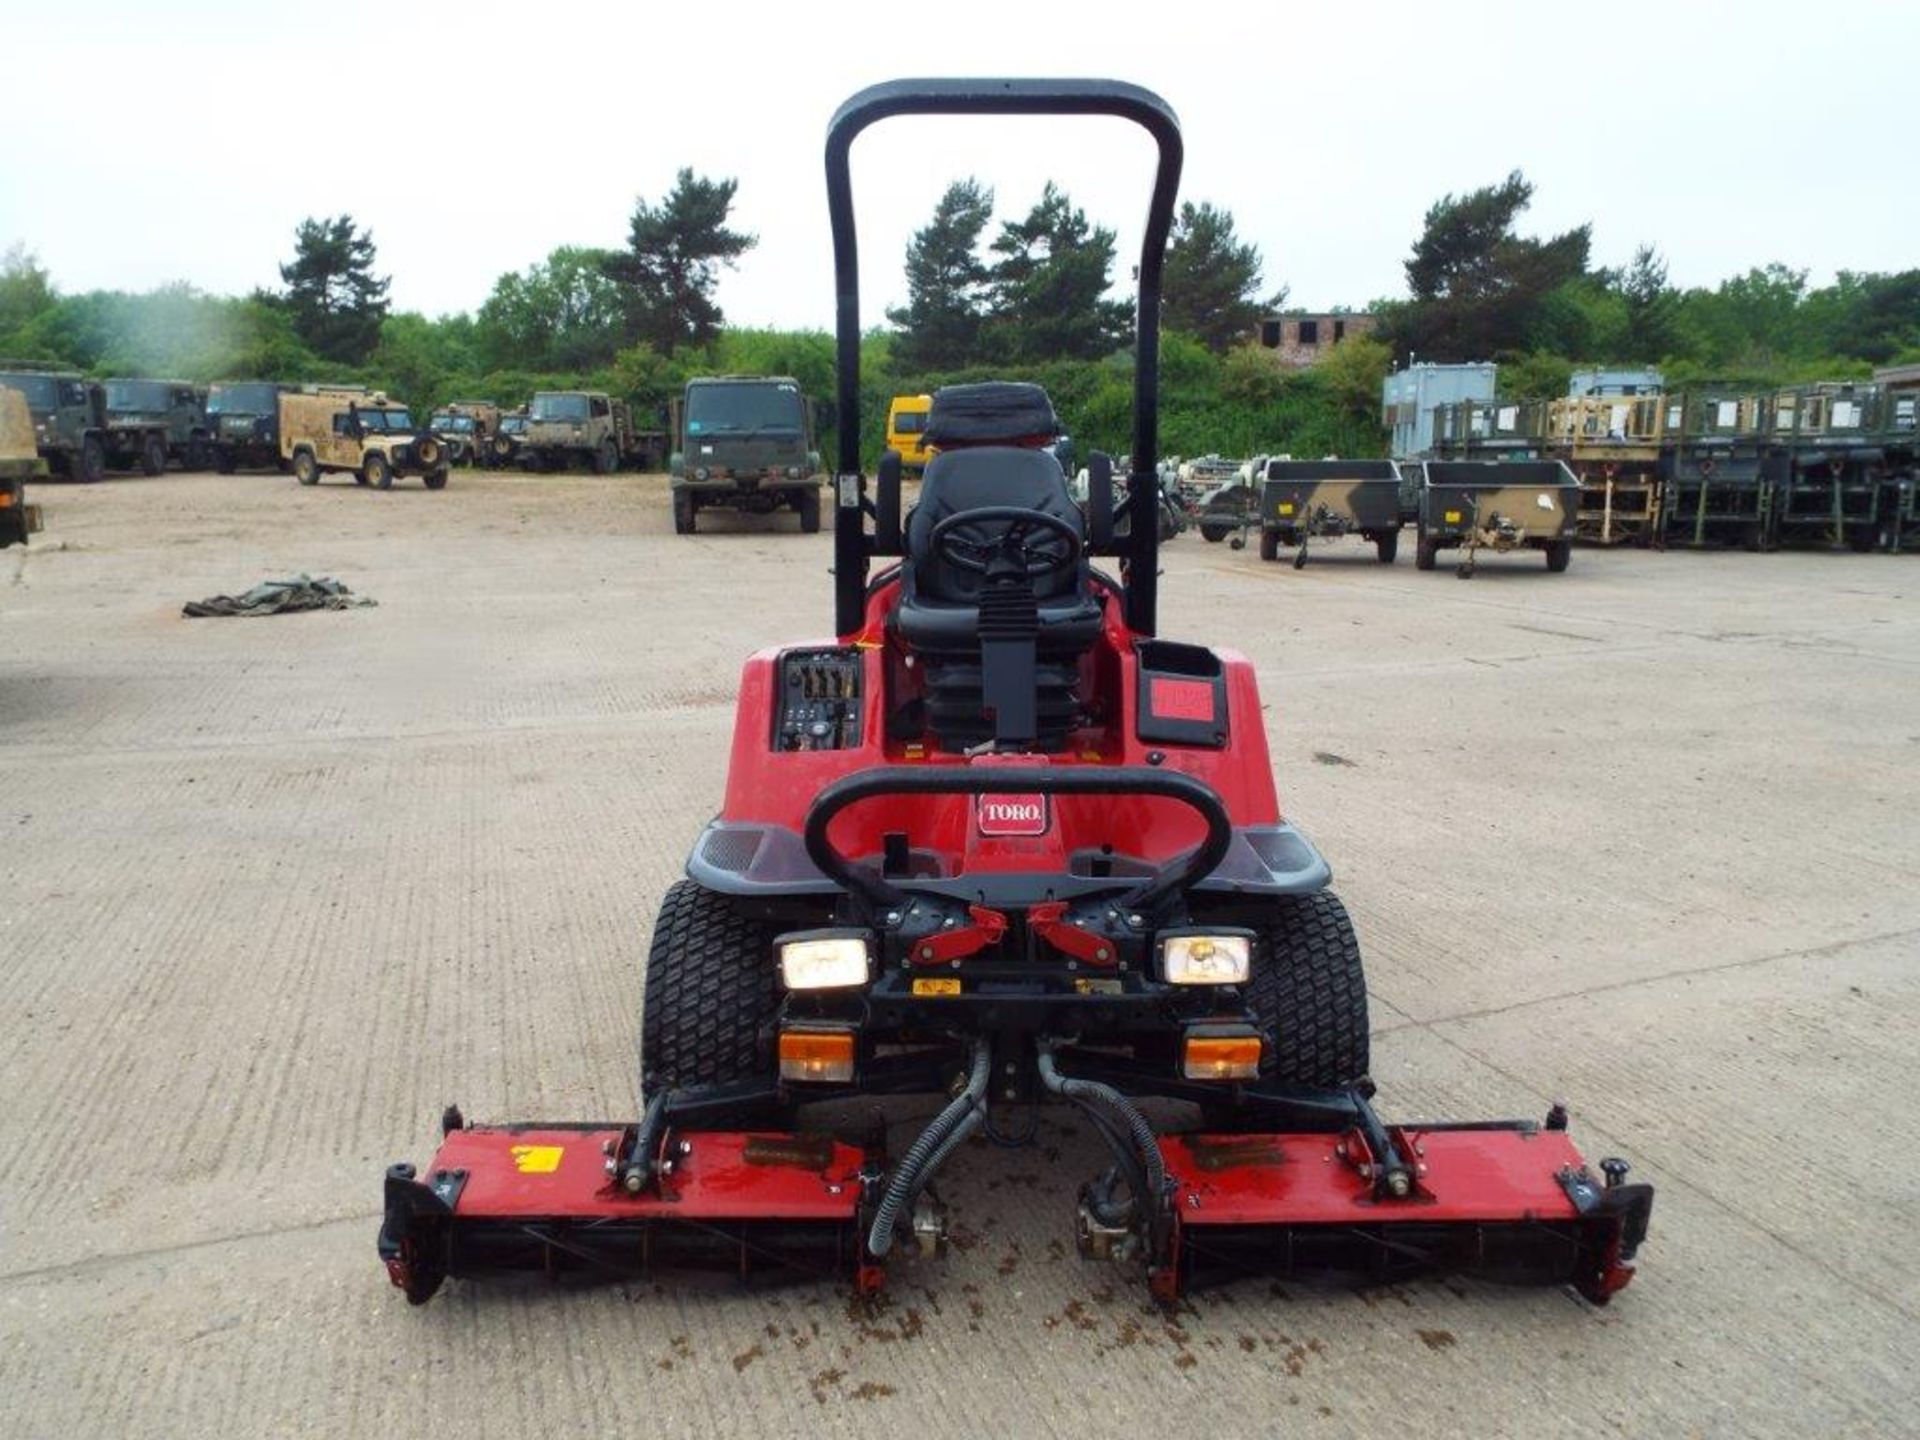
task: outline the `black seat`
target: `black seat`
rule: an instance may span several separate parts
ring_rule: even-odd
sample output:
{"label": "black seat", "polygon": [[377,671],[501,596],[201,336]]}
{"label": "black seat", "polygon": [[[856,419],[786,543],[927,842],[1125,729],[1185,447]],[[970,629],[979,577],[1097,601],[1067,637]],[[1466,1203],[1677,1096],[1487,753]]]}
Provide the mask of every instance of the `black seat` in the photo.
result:
{"label": "black seat", "polygon": [[[898,633],[924,664],[930,724],[943,744],[962,749],[994,737],[994,725],[984,716],[981,603],[987,577],[952,565],[935,553],[930,539],[937,525],[953,516],[991,507],[1025,508],[1059,518],[1085,543],[1085,523],[1067,488],[1065,475],[1053,455],[1016,442],[1052,437],[1060,431],[1049,400],[1038,385],[996,384],[947,387],[936,393],[928,426],[928,443],[942,447],[925,468],[920,498],[906,526],[902,592],[894,617]],[[1031,646],[1040,748],[1058,748],[1078,719],[1078,661],[1100,634],[1104,612],[1091,587],[1085,553],[1072,566],[1032,580],[1035,625]],[[1007,530],[1007,521],[981,521],[978,527],[958,526],[969,540],[988,541]],[[1040,532],[1034,542],[1043,549],[1047,538]]]}

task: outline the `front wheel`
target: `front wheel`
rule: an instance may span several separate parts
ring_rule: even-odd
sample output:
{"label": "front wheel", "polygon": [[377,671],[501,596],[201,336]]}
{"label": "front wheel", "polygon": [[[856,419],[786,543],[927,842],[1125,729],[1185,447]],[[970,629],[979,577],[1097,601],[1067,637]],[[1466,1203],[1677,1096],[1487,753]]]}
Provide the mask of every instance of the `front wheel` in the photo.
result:
{"label": "front wheel", "polygon": [[1269,1032],[1268,1074],[1283,1086],[1323,1090],[1343,1088],[1369,1074],[1370,1038],[1365,978],[1358,941],[1344,906],[1330,890],[1314,894],[1276,898],[1258,930],[1247,1000],[1260,1026]]}
{"label": "front wheel", "polygon": [[1416,569],[1424,571],[1432,571],[1437,567],[1438,542],[1428,537],[1421,537],[1417,540],[1416,553]]}
{"label": "front wheel", "polygon": [[1398,531],[1390,531],[1375,537],[1375,543],[1378,562],[1382,564],[1392,564],[1397,556]]}
{"label": "front wheel", "polygon": [[237,459],[232,449],[223,446],[215,449],[213,457],[214,467],[218,473],[226,475],[235,473],[237,466]]}
{"label": "front wheel", "polygon": [[1205,542],[1215,544],[1220,543],[1227,538],[1233,527],[1229,525],[1222,525],[1202,521],[1200,525],[1200,532]]}
{"label": "front wheel", "polygon": [[1261,560],[1270,562],[1278,560],[1280,549],[1280,536],[1278,531],[1264,528],[1262,529],[1259,547],[1259,552]]}
{"label": "front wheel", "polygon": [[387,457],[377,452],[364,457],[361,473],[364,484],[382,489],[390,489],[393,482],[392,469]]}
{"label": "front wheel", "polygon": [[809,489],[801,492],[798,502],[801,529],[803,533],[818,533],[821,525],[821,504],[818,489]]}
{"label": "front wheel", "polygon": [[166,444],[158,435],[149,435],[142,445],[140,467],[144,475],[151,477],[160,475],[165,471],[168,457]]}
{"label": "front wheel", "polygon": [[209,450],[206,441],[200,438],[194,438],[189,441],[183,462],[183,469],[192,472],[199,472],[208,469]]}
{"label": "front wheel", "polygon": [[776,926],[743,917],[725,898],[689,880],[680,880],[666,891],[655,923],[642,998],[640,1068],[648,1096],[667,1088],[726,1083],[763,1075],[770,1069],[761,1033],[772,1029],[780,1001],[773,950]]}
{"label": "front wheel", "polygon": [[1559,539],[1550,542],[1545,546],[1546,568],[1553,573],[1563,573],[1569,568],[1572,552],[1572,543],[1570,539]]}
{"label": "front wheel", "polygon": [[105,474],[106,458],[104,445],[98,437],[89,435],[83,438],[79,449],[71,462],[75,478],[85,483],[99,482]]}
{"label": "front wheel", "polygon": [[613,442],[609,439],[594,454],[593,468],[596,473],[606,475],[614,473],[619,466],[619,453]]}
{"label": "front wheel", "polygon": [[316,485],[320,477],[320,470],[313,452],[303,449],[296,452],[293,458],[293,473],[299,484],[306,486]]}
{"label": "front wheel", "polygon": [[429,490],[442,490],[447,486],[449,478],[449,470],[444,468],[426,473],[423,477],[425,487]]}
{"label": "front wheel", "polygon": [[696,533],[695,503],[692,494],[685,490],[675,490],[672,495],[672,504],[675,534],[680,535],[692,535]]}

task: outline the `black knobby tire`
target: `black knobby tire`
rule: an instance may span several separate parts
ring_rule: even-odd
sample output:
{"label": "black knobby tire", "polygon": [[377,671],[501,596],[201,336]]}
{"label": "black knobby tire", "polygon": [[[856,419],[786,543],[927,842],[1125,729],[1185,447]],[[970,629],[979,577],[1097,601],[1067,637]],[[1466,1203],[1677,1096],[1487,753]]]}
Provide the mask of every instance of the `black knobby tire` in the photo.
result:
{"label": "black knobby tire", "polygon": [[1228,537],[1233,527],[1229,525],[1220,525],[1202,521],[1200,525],[1200,532],[1204,541],[1208,543],[1221,543]]}
{"label": "black knobby tire", "polygon": [[1416,568],[1423,571],[1433,571],[1437,565],[1438,544],[1432,539],[1424,537],[1418,539],[1416,549]]}
{"label": "black knobby tire", "polygon": [[1248,999],[1260,1024],[1271,1031],[1268,1074],[1282,1085],[1327,1090],[1343,1087],[1369,1074],[1370,1050],[1367,993],[1358,941],[1344,906],[1331,891],[1275,899],[1267,921],[1259,927]]}
{"label": "black knobby tire", "polygon": [[313,452],[303,449],[296,452],[293,457],[293,473],[298,483],[305,486],[317,485],[320,475],[320,470]]}
{"label": "black knobby tire", "polygon": [[1376,537],[1375,542],[1378,562],[1382,564],[1391,564],[1396,560],[1398,535],[1398,531],[1390,531]]}
{"label": "black knobby tire", "polygon": [[685,490],[675,490],[672,494],[672,503],[675,534],[680,535],[691,535],[696,533],[695,505],[691,493]]}
{"label": "black knobby tire", "polygon": [[143,443],[140,458],[140,468],[143,474],[150,477],[160,475],[165,471],[168,457],[165,440],[156,435],[149,435]]}
{"label": "black knobby tire", "polygon": [[214,450],[213,457],[214,467],[218,473],[225,475],[235,473],[237,466],[237,457],[231,449],[224,447],[218,447]]}
{"label": "black knobby tire", "polygon": [[1262,528],[1259,546],[1259,552],[1261,560],[1270,562],[1279,560],[1280,536],[1278,531]]}
{"label": "black knobby tire", "polygon": [[361,472],[364,483],[383,489],[390,489],[393,482],[392,466],[386,456],[377,452],[364,456]]}
{"label": "black knobby tire", "polygon": [[803,533],[818,533],[821,525],[821,507],[819,491],[813,487],[801,492],[798,502],[801,529]]}
{"label": "black knobby tire", "polygon": [[425,487],[429,490],[442,490],[447,486],[450,473],[450,469],[440,469],[426,473],[423,477]]}
{"label": "black knobby tire", "polygon": [[1549,542],[1545,548],[1547,570],[1554,573],[1564,572],[1569,568],[1572,552],[1572,543],[1570,539],[1559,539]]}
{"label": "black knobby tire", "polygon": [[209,468],[209,449],[206,441],[202,438],[196,437],[189,441],[182,464],[184,469],[190,472],[200,472]]}
{"label": "black knobby tire", "polygon": [[774,1021],[780,1001],[772,948],[776,927],[744,917],[723,897],[689,880],[680,880],[669,888],[660,905],[648,958],[641,1021],[641,1072],[652,1094],[661,1088],[736,1081],[768,1073],[771,1054],[762,1047],[762,1031]]}
{"label": "black knobby tire", "polygon": [[96,483],[104,477],[106,466],[106,455],[103,443],[96,436],[85,436],[71,463],[74,477],[85,483]]}
{"label": "black knobby tire", "polygon": [[614,473],[619,465],[619,453],[614,443],[610,440],[603,444],[594,454],[593,469],[596,474],[606,475]]}

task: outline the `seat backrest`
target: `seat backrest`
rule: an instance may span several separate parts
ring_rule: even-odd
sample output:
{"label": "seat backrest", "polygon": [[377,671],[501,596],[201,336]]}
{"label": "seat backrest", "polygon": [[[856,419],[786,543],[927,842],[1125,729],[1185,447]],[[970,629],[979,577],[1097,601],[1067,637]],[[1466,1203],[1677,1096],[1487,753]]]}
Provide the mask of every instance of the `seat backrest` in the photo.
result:
{"label": "seat backrest", "polygon": [[[1041,450],[995,445],[939,452],[925,468],[920,496],[907,524],[905,580],[909,596],[961,604],[976,603],[983,577],[947,565],[932,553],[930,538],[936,525],[953,514],[986,507],[1007,506],[1041,511],[1065,521],[1084,541],[1084,521],[1068,490],[1064,473],[1052,455]],[[1036,581],[1035,595],[1042,600],[1074,593],[1086,585],[1085,555],[1077,566]]]}

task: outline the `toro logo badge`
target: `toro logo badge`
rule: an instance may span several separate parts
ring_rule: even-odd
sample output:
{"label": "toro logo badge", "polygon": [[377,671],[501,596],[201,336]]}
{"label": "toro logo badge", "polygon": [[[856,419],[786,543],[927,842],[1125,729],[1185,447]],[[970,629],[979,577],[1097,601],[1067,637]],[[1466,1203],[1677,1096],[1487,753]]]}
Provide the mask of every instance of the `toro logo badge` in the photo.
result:
{"label": "toro logo badge", "polygon": [[1048,832],[1050,818],[1048,797],[1042,794],[998,794],[978,796],[976,800],[976,824],[981,835],[1008,837],[1038,837]]}

